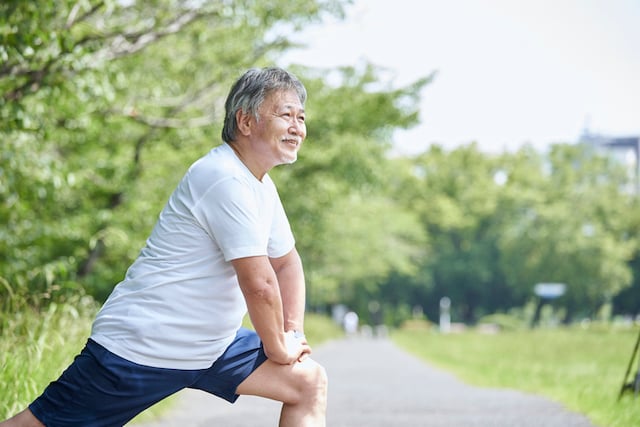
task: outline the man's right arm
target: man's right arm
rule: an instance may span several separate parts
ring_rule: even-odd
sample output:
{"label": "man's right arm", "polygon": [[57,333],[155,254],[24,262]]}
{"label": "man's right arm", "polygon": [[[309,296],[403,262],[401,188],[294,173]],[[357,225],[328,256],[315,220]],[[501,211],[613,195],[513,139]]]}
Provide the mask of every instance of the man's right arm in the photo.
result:
{"label": "man's right arm", "polygon": [[310,350],[307,344],[293,336],[293,332],[285,333],[284,328],[283,306],[277,277],[268,258],[264,256],[256,256],[232,260],[232,264],[237,274],[240,287],[245,298],[250,318],[257,333],[261,338],[267,357],[274,362],[282,364],[289,364],[293,363]]}

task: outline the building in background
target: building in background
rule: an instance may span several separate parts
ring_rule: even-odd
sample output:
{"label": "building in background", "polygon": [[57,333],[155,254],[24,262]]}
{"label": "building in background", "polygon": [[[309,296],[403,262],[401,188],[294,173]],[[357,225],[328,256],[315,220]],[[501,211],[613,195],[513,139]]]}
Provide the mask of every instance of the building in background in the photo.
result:
{"label": "building in background", "polygon": [[596,150],[609,153],[617,159],[629,169],[629,183],[630,181],[629,191],[635,194],[636,196],[640,196],[640,136],[622,137],[614,137],[597,134],[593,134],[586,130],[580,138],[579,143],[587,144],[594,147]]}

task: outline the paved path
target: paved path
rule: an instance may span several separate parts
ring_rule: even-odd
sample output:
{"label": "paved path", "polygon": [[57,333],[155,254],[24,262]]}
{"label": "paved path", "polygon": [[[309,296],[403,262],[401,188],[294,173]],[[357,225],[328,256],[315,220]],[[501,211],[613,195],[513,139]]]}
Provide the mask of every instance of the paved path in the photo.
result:
{"label": "paved path", "polygon": [[[315,350],[313,356],[327,368],[330,382],[329,392],[328,427],[509,427],[594,427],[586,417],[568,411],[560,405],[540,397],[511,390],[478,388],[466,385],[450,374],[437,369],[400,350],[386,339],[352,339],[330,342]],[[135,425],[142,427],[202,427],[206,426],[235,427],[272,427],[277,425],[279,403],[243,395],[234,406],[200,391],[187,390],[182,392],[177,405],[165,418],[155,423]]]}

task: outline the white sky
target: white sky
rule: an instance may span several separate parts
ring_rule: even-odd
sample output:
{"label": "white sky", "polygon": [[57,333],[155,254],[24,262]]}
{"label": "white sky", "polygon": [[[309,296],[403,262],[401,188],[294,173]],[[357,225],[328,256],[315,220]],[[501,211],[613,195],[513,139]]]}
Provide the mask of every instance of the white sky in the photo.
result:
{"label": "white sky", "polygon": [[307,28],[299,41],[308,47],[289,52],[282,62],[285,66],[292,63],[324,68],[342,65],[359,65],[366,61],[392,71],[394,85],[400,86],[437,71],[436,79],[422,92],[421,124],[407,132],[398,132],[395,136],[397,151],[404,153],[415,153],[435,142],[449,149],[475,140],[482,150],[490,152],[512,151],[528,142],[540,150],[555,142],[575,142],[586,126],[591,132],[615,136],[640,135],[640,0],[354,0],[344,21],[331,21]]}

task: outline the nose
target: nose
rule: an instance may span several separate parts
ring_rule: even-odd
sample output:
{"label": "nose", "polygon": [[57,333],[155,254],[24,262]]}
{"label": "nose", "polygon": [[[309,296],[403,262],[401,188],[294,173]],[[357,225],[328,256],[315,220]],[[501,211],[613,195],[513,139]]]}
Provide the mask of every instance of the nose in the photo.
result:
{"label": "nose", "polygon": [[304,123],[297,120],[293,120],[289,128],[289,132],[293,135],[304,137],[306,133],[306,126]]}

